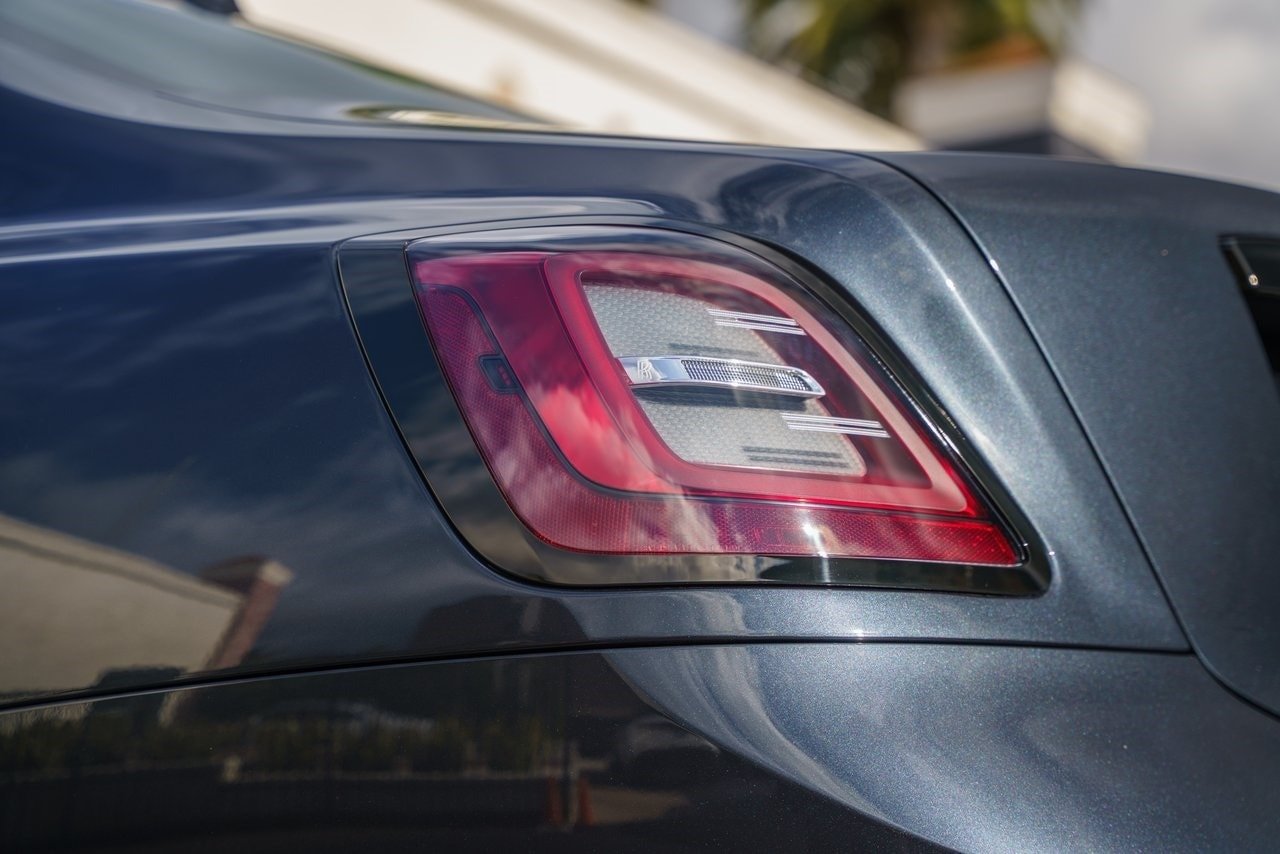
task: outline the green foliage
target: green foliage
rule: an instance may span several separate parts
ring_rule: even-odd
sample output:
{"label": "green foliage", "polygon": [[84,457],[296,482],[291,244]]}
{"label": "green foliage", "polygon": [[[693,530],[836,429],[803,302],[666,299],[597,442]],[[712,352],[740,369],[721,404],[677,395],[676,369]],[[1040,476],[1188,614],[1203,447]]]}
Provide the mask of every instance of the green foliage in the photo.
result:
{"label": "green foliage", "polygon": [[452,773],[464,770],[473,749],[473,739],[468,727],[458,718],[439,719],[426,737],[417,738],[407,745],[404,752],[413,770],[435,773]]}
{"label": "green foliage", "polygon": [[744,0],[747,14],[747,47],[762,58],[789,68],[880,115],[889,116],[895,91],[906,76],[936,70],[1006,39],[1020,38],[1046,52],[1054,51],[1081,0]]}
{"label": "green foliage", "polygon": [[0,768],[13,772],[32,772],[65,768],[68,761],[68,754],[78,740],[79,730],[78,722],[52,719],[36,721],[16,731],[0,733]]}
{"label": "green foliage", "polygon": [[499,721],[495,720],[485,724],[480,733],[481,752],[486,756],[488,768],[503,771],[529,771],[540,765],[547,757],[547,735],[541,721],[533,718],[518,718],[514,720]]}
{"label": "green foliage", "polygon": [[245,772],[321,775],[407,771],[416,773],[447,774],[474,771],[528,772],[559,758],[561,746],[549,733],[545,722],[534,717],[472,719],[447,716],[421,726],[358,724],[315,716],[283,717],[247,725],[208,721],[188,721],[172,728],[153,721],[140,722],[122,714],[103,714],[74,719],[38,719],[10,732],[0,732],[0,775],[18,773],[67,773],[77,769],[176,764],[216,764],[231,756],[241,758]]}

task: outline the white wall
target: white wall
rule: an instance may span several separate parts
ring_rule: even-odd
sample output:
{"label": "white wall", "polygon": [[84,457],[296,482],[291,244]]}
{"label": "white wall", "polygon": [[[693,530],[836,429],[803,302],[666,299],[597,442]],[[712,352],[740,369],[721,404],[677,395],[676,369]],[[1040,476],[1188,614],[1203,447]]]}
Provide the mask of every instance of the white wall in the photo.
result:
{"label": "white wall", "polygon": [[1138,93],[1150,112],[1144,141],[1133,159],[1145,165],[1192,171],[1280,188],[1280,64],[1280,4],[1274,0],[1181,0],[1163,3],[1128,0],[1093,0],[1083,5],[1084,17],[1074,42],[1076,55]]}
{"label": "white wall", "polygon": [[0,660],[0,694],[64,690],[93,684],[106,670],[131,667],[176,667],[187,671],[204,666],[240,607],[240,595],[139,557],[0,516],[0,648],[7,652]]}
{"label": "white wall", "polygon": [[820,90],[653,13],[613,0],[238,0],[245,18],[252,24],[579,129],[650,136],[838,148],[895,149],[919,147],[915,137]]}

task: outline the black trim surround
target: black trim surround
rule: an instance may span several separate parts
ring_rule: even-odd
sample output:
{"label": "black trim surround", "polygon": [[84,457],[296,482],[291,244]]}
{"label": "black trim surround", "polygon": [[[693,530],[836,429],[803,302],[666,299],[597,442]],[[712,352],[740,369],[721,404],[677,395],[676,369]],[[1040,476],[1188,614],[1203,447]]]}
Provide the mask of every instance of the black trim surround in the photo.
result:
{"label": "black trim surround", "polygon": [[[447,517],[462,538],[489,564],[529,581],[569,586],[758,583],[924,589],[986,594],[1035,595],[1048,588],[1048,563],[1039,547],[1020,533],[1028,530],[1007,498],[983,487],[990,482],[971,470],[961,434],[881,337],[836,291],[787,257],[758,245],[697,229],[700,246],[711,245],[708,235],[733,243],[784,272],[851,325],[933,435],[987,506],[997,508],[998,520],[1022,555],[1022,563],[1013,567],[950,564],[902,560],[734,555],[597,555],[555,548],[531,533],[508,506],[483,461],[451,394],[420,316],[406,262],[407,246],[417,240],[457,233],[457,228],[378,235],[348,241],[338,249],[340,275],[360,340],[376,382],[408,450]],[[601,233],[652,248],[656,243],[679,252],[694,229],[664,221],[628,225],[630,232],[564,228],[618,224],[576,220],[554,222],[557,232],[548,240],[546,227],[538,222],[488,223],[474,231],[527,248],[581,248],[582,239],[599,241]]]}

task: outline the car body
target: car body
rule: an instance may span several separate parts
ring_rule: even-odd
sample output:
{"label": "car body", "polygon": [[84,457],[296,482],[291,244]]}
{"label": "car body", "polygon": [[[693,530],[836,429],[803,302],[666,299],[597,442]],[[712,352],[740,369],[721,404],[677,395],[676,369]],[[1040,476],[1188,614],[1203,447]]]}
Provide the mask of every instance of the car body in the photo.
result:
{"label": "car body", "polygon": [[[112,2],[73,38],[42,4],[11,4],[1,36],[0,425],[0,842],[4,848],[388,849],[689,850],[897,848],[995,850],[1271,848],[1280,830],[1279,530],[1268,517],[1280,503],[1280,407],[1256,301],[1222,247],[1232,237],[1258,265],[1280,229],[1280,198],[1260,190],[1091,163],[980,155],[846,153],[597,137],[523,127],[521,118],[444,93],[360,89],[342,65],[190,9]],[[492,558],[514,524],[477,456],[416,305],[406,252],[469,241],[541,246],[623,233],[668,251],[707,246],[793,278],[868,346],[1020,550],[1016,568],[849,560],[851,577],[655,577],[676,558],[643,561],[621,586],[608,574],[621,557],[551,552],[540,580]],[[331,97],[310,84],[274,102],[268,74],[322,65],[353,88]],[[223,49],[247,58],[226,86],[208,82],[199,61]],[[449,128],[385,120],[386,102],[449,119]],[[144,34],[122,71],[120,34]]]}

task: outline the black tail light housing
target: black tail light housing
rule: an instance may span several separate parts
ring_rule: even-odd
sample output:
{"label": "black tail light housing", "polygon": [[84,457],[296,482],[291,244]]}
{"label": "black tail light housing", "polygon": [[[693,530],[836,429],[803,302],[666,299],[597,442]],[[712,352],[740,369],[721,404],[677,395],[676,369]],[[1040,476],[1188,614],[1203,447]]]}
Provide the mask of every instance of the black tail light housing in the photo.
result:
{"label": "black tail light housing", "polygon": [[[1032,593],[1022,547],[935,420],[850,323],[849,310],[817,283],[741,248],[708,238],[652,229],[583,226],[500,230],[404,241],[398,269],[384,250],[343,250],[342,270],[376,374],[408,445],[449,517],[474,549],[501,569],[541,582],[588,585],[731,582],[844,583]],[[406,320],[406,298],[414,307],[416,330]]]}

